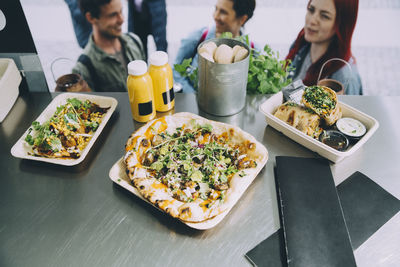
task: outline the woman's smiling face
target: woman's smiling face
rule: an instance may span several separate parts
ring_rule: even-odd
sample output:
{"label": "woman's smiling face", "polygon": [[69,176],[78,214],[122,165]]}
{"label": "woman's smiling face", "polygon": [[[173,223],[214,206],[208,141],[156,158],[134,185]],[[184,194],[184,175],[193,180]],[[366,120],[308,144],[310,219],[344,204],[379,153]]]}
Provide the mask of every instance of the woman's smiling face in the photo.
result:
{"label": "woman's smiling face", "polygon": [[235,10],[233,8],[233,1],[229,0],[217,0],[213,17],[216,25],[216,33],[220,34],[224,32],[232,32],[234,36],[239,34],[241,26],[243,25],[243,18],[237,18]]}
{"label": "woman's smiling face", "polygon": [[307,9],[307,11],[304,30],[305,30],[305,40],[311,43],[321,43],[330,42],[335,33],[334,27],[336,18],[336,9],[334,4],[334,0],[311,0]]}

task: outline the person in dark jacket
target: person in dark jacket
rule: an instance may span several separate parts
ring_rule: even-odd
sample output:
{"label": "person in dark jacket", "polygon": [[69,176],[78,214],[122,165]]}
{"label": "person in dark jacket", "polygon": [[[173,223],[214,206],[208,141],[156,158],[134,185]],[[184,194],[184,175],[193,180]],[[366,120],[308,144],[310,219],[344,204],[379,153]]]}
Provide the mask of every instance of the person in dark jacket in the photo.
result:
{"label": "person in dark jacket", "polygon": [[[256,5],[256,0],[216,0],[215,8],[213,15],[215,25],[209,28],[207,27],[203,27],[189,34],[188,36],[181,40],[181,44],[175,59],[175,64],[182,64],[184,59],[192,58],[192,66],[196,68],[198,67],[198,61],[197,46],[205,40],[218,37],[225,32],[231,32],[234,38],[244,34],[244,26],[246,22],[252,18]],[[174,81],[182,85],[184,93],[191,92],[196,92],[195,87],[187,77],[183,77],[175,70],[173,71]]]}
{"label": "person in dark jacket", "polygon": [[89,37],[92,31],[92,27],[90,23],[86,20],[85,16],[82,13],[79,6],[78,1],[79,0],[64,0],[68,6],[70,12],[74,30],[76,38],[78,43],[81,48],[84,48],[88,42]]}
{"label": "person in dark jacket", "polygon": [[147,49],[147,39],[149,35],[152,35],[153,37],[158,51],[163,51],[167,52],[167,45],[166,31],[167,17],[166,4],[165,0],[128,0],[128,31],[137,34],[140,38],[143,44],[145,52],[147,57],[148,54]]}

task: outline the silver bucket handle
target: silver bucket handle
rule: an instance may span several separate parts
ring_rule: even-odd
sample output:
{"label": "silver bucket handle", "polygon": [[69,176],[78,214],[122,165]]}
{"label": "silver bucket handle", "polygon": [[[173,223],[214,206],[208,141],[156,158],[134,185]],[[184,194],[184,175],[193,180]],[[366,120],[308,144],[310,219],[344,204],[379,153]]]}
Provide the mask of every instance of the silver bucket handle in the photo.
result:
{"label": "silver bucket handle", "polygon": [[[340,61],[346,64],[352,74],[353,71],[351,65],[346,61],[340,58],[332,58],[328,60],[324,62],[324,63],[321,68],[318,76],[317,83],[318,84],[321,77],[322,73],[323,70],[325,65],[330,62],[335,60]],[[344,86],[344,91],[347,87],[349,82],[349,76]]]}

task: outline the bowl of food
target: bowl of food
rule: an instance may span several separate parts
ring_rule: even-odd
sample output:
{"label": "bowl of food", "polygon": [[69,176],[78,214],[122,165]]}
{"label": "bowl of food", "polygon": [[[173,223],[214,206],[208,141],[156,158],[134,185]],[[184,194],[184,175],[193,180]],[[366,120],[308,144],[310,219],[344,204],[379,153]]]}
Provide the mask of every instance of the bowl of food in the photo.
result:
{"label": "bowl of food", "polygon": [[350,117],[340,118],[336,123],[336,128],[342,133],[346,136],[352,141],[356,141],[360,140],[362,136],[364,136],[367,131],[367,130],[364,124],[358,120]]}
{"label": "bowl of food", "polygon": [[349,144],[349,140],[348,139],[345,135],[338,131],[334,130],[324,130],[320,136],[319,135],[319,140],[323,143],[339,151],[344,151],[348,148]]}

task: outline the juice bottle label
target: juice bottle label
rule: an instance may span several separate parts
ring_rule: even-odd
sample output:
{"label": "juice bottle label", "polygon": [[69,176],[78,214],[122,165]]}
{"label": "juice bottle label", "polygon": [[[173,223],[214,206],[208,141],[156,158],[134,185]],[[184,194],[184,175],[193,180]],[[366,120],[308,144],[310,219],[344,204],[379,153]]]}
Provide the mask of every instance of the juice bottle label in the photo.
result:
{"label": "juice bottle label", "polygon": [[152,101],[148,101],[150,102],[142,103],[138,103],[138,110],[139,116],[145,116],[153,113]]}
{"label": "juice bottle label", "polygon": [[163,101],[164,105],[166,105],[173,101],[175,96],[174,95],[174,91],[172,87],[171,89],[167,91],[162,93]]}
{"label": "juice bottle label", "polygon": [[154,94],[155,109],[160,112],[165,112],[172,109],[174,106],[174,99],[175,97],[173,89],[173,76],[171,67],[167,63],[166,65],[158,66],[150,65],[149,72],[150,76],[152,77]]}

